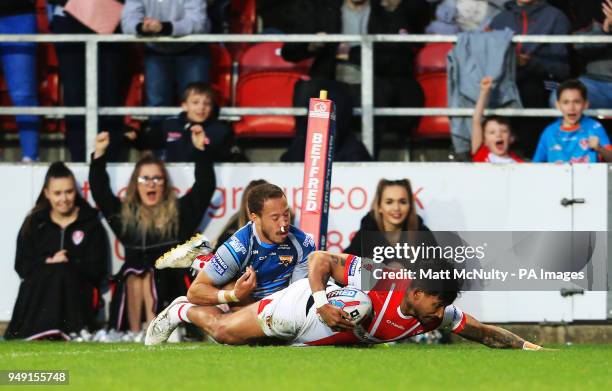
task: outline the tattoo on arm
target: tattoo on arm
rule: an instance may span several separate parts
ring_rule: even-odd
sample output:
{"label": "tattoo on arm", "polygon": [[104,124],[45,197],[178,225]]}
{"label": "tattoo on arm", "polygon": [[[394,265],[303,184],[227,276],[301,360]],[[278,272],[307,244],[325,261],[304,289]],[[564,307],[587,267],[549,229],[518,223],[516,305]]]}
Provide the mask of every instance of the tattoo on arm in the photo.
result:
{"label": "tattoo on arm", "polygon": [[345,259],[335,255],[331,255],[331,260],[333,263],[337,265],[340,264],[340,266],[344,267],[346,263],[346,261]]}
{"label": "tattoo on arm", "polygon": [[500,327],[480,324],[479,326],[471,325],[466,325],[465,329],[459,334],[462,336],[473,341],[481,343],[492,348],[509,348],[520,349],[523,347],[524,341],[522,338]]}

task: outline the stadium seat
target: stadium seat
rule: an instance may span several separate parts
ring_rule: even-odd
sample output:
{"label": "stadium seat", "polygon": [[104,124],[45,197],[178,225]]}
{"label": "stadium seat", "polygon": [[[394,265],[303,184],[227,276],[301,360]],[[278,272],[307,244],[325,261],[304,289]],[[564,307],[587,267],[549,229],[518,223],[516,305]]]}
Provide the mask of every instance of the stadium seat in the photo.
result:
{"label": "stadium seat", "polygon": [[211,56],[210,84],[215,91],[218,99],[216,103],[220,106],[226,106],[230,104],[231,100],[231,90],[232,88],[231,81],[232,60],[229,52],[225,46],[218,44],[210,44]]}
{"label": "stadium seat", "polygon": [[415,69],[417,76],[428,73],[439,72],[446,72],[447,64],[447,54],[453,47],[453,43],[442,42],[440,43],[429,43],[422,48],[417,55]]}
{"label": "stadium seat", "polygon": [[282,58],[281,53],[282,43],[278,42],[269,42],[252,45],[243,52],[239,58],[239,77],[255,72],[291,72],[307,74],[312,63],[312,59],[305,60],[298,63],[294,63],[286,61]]}
{"label": "stadium seat", "polygon": [[[293,107],[294,84],[304,76],[300,73],[286,72],[261,72],[247,75],[240,78],[237,84],[236,104],[240,107]],[[233,125],[236,137],[255,137],[259,138],[292,137],[295,133],[295,118],[291,116],[243,116],[241,120]]]}
{"label": "stadium seat", "polygon": [[[445,72],[438,72],[420,75],[417,79],[423,89],[425,97],[425,108],[443,108],[447,107],[447,76]],[[423,116],[420,120],[419,124],[413,132],[413,138],[420,139],[433,139],[448,138],[450,135],[450,122],[448,116]]]}
{"label": "stadium seat", "polygon": [[[256,33],[257,20],[256,7],[256,0],[231,0],[229,7],[229,33],[234,34],[252,34]],[[239,58],[242,52],[249,47],[249,43],[239,42],[229,43],[228,42],[227,47],[233,58]]]}

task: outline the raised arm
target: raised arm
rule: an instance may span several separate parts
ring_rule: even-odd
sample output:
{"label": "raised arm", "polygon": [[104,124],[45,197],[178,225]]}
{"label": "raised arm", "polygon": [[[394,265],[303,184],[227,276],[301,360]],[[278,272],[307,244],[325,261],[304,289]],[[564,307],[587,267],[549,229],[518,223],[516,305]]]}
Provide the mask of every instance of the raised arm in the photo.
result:
{"label": "raised arm", "polygon": [[105,154],[110,141],[110,137],[108,132],[101,132],[96,136],[95,145],[95,149],[90,166],[89,175],[89,179],[92,195],[94,200],[101,210],[103,214],[110,224],[113,229],[118,228],[113,224],[118,222],[113,222],[113,216],[120,212],[121,206],[120,200],[114,194],[110,185],[110,180],[106,170],[106,159]]}
{"label": "raised arm", "polygon": [[493,78],[486,76],[481,80],[480,87],[480,94],[476,104],[474,113],[472,117],[472,127],[471,150],[472,155],[476,153],[481,146],[483,141],[483,131],[482,124],[485,108],[487,105],[492,85]]}
{"label": "raised arm", "polygon": [[321,251],[316,251],[311,253],[308,259],[308,278],[317,311],[322,320],[331,328],[342,330],[349,330],[353,328],[353,324],[349,322],[350,316],[344,311],[339,308],[328,303],[325,289],[330,276],[336,281],[346,285],[345,268],[349,254],[333,254],[329,252]]}
{"label": "raised arm", "polygon": [[542,349],[542,347],[527,341],[511,332],[500,327],[481,323],[470,315],[466,314],[466,323],[464,328],[458,334],[469,340],[480,343],[492,348],[513,349],[536,350]]}

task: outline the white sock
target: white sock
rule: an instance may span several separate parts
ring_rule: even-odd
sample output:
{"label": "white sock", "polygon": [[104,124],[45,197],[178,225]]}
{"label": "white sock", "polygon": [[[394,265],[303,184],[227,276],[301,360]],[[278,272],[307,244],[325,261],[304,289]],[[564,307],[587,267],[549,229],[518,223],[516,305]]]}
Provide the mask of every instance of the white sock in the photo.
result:
{"label": "white sock", "polygon": [[196,306],[188,302],[183,302],[185,303],[180,303],[172,307],[169,311],[169,315],[171,322],[175,322],[179,323],[183,322],[188,323],[193,323],[189,319],[187,315],[189,308]]}

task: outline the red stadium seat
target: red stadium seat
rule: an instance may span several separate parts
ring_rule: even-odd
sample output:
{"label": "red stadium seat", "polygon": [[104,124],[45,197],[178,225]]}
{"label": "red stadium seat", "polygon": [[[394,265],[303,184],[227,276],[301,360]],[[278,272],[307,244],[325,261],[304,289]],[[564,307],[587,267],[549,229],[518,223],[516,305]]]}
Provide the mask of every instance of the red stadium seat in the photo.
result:
{"label": "red stadium seat", "polygon": [[426,73],[441,72],[446,72],[447,66],[447,54],[453,47],[452,43],[441,42],[443,43],[429,43],[422,48],[417,55],[415,71],[418,76]]}
{"label": "red stadium seat", "polygon": [[[425,97],[425,108],[443,108],[447,107],[447,77],[446,73],[440,72],[420,75],[417,79],[423,89]],[[448,116],[423,116],[420,121],[418,126],[413,133],[413,137],[419,139],[433,139],[448,138],[450,135],[450,122]]]}
{"label": "red stadium seat", "polygon": [[264,71],[273,72],[293,72],[307,74],[312,63],[311,59],[305,60],[298,63],[294,63],[286,61],[282,58],[281,53],[282,43],[276,42],[261,43],[250,46],[242,53],[239,59],[239,76],[246,75],[255,72],[260,72]]}
{"label": "red stadium seat", "polygon": [[[236,99],[237,106],[246,107],[293,107],[294,84],[304,76],[300,73],[286,72],[263,72],[254,73],[241,77],[238,81]],[[295,118],[291,116],[243,116],[241,120],[233,125],[236,137],[292,137],[295,133]]]}
{"label": "red stadium seat", "polygon": [[229,105],[231,101],[231,80],[232,60],[229,52],[226,47],[219,44],[210,44],[211,55],[211,59],[210,84],[217,94],[217,104],[221,106]]}

